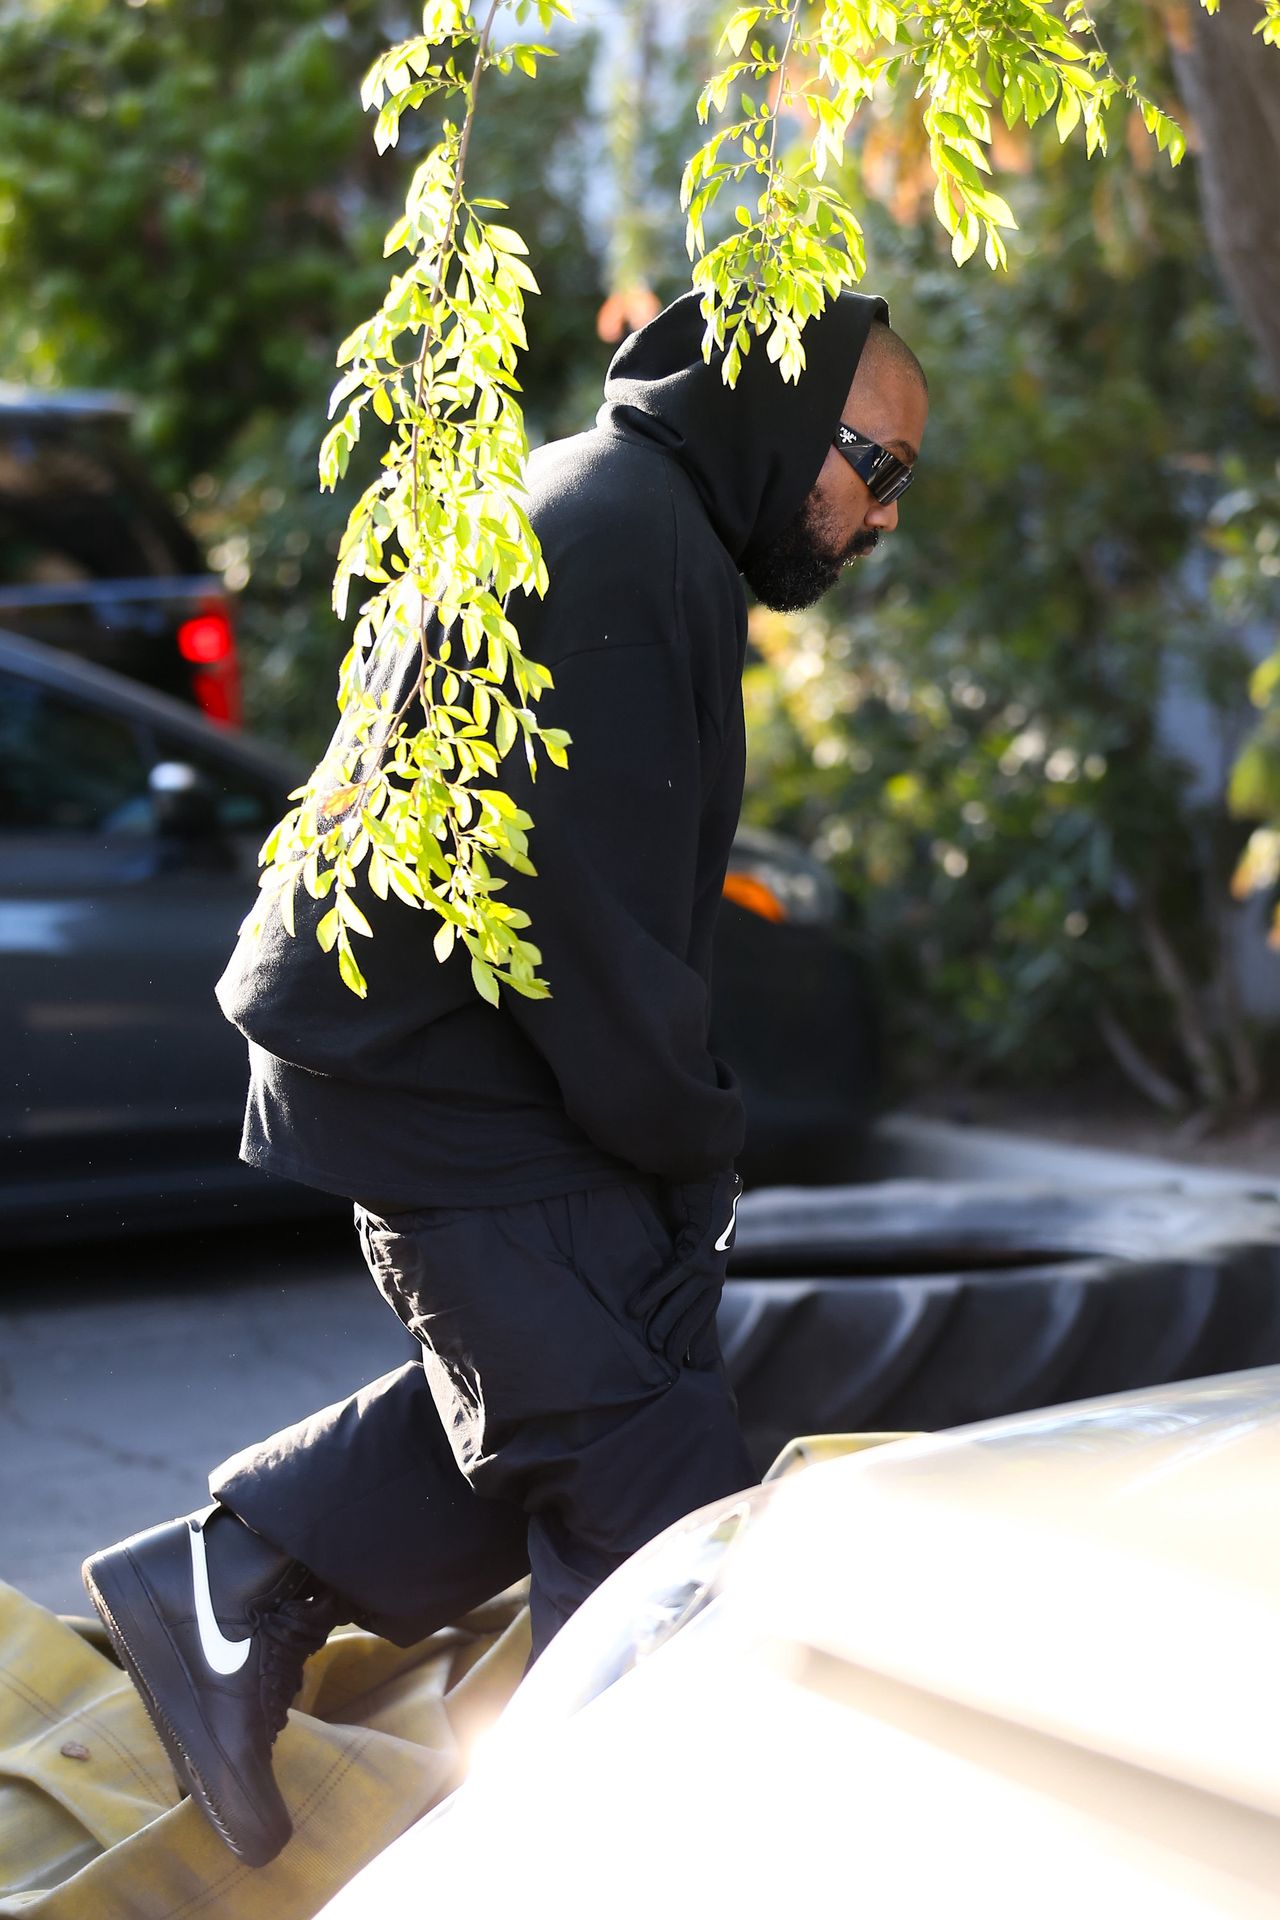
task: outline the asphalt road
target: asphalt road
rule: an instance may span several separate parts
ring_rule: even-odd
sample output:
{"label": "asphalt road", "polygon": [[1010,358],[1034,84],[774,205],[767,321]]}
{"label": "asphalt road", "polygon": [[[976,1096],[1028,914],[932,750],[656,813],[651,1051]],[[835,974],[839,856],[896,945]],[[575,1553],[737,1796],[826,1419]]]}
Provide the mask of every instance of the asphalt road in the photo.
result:
{"label": "asphalt road", "polygon": [[410,1357],[411,1343],[365,1273],[352,1230],[340,1220],[318,1226],[32,1251],[5,1260],[20,1276],[0,1288],[0,1577],[56,1611],[83,1613],[89,1607],[78,1576],[81,1559],[95,1548],[207,1502],[207,1471],[237,1449],[348,1393]]}

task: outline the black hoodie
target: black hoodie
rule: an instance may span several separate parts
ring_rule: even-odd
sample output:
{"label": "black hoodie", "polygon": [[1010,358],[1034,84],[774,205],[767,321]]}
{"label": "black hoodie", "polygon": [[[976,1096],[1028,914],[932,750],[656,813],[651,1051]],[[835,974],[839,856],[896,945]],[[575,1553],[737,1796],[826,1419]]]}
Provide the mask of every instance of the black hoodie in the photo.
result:
{"label": "black hoodie", "polygon": [[[355,1198],[376,1211],[454,1204],[503,1204],[646,1172],[679,1183],[729,1167],[742,1146],[744,1114],[732,1073],[707,1050],[712,933],[741,802],[745,757],[741,688],[747,609],[737,564],[748,545],[774,535],[798,512],[826,457],[871,321],[888,317],[883,301],[845,293],[805,329],[806,368],[798,384],[785,384],[757,341],[733,390],[702,359],[697,297],[686,294],[625,343],[610,366],[595,430],[539,449],[529,465],[530,510],[551,578],[545,598],[514,597],[508,608],[527,654],[550,667],[556,682],[538,704],[539,721],[572,734],[568,772],[544,764],[532,784],[519,746],[502,762],[502,783],[535,820],[529,843],[537,879],[507,873],[503,899],[528,911],[552,997],[536,1002],[504,990],[498,1009],[478,999],[462,949],[440,965],[431,950],[436,917],[359,892],[376,937],[359,945],[369,998],[357,1001],[313,936],[326,905],[298,892],[295,938],[272,915],[259,945],[242,938],[217,989],[222,1009],[250,1040],[251,1080],[243,1157],[267,1169]],[[415,669],[406,652],[380,670],[388,688]]]}

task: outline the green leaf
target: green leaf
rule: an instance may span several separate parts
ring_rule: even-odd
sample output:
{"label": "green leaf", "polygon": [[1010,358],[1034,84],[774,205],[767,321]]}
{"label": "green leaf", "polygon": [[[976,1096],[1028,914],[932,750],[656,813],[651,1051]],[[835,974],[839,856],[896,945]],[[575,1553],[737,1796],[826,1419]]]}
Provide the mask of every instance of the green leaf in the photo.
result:
{"label": "green leaf", "polygon": [[373,930],[364,914],[349,894],[343,892],[338,895],[337,906],[341,919],[346,926],[365,937],[373,938]]}
{"label": "green leaf", "polygon": [[388,860],[387,875],[390,888],[404,904],[417,909],[422,905],[421,898],[422,886],[415,874],[401,863]]}
{"label": "green leaf", "polygon": [[450,878],[451,870],[442,846],[430,830],[426,830],[419,836],[418,851],[418,862],[420,867],[425,866],[427,871],[446,881]]}
{"label": "green leaf", "polygon": [[480,956],[473,953],[471,959],[471,975],[477,990],[484,999],[497,1007],[499,999],[498,983],[492,970]]}
{"label": "green leaf", "polygon": [[1254,705],[1260,708],[1268,707],[1280,693],[1280,652],[1270,656],[1254,669],[1249,682],[1249,696]]}
{"label": "green leaf", "polygon": [[1016,229],[1017,222],[1006,201],[999,195],[989,190],[981,190],[967,195],[970,204],[982,218],[996,225]]}
{"label": "green leaf", "polygon": [[720,44],[730,50],[735,57],[740,55],[748,36],[754,29],[763,10],[758,6],[740,8],[731,16],[722,33]]}
{"label": "green leaf", "polygon": [[295,937],[295,908],[296,874],[294,878],[281,887],[279,894],[279,906],[281,921],[285,931],[291,937]]}
{"label": "green leaf", "polygon": [[978,222],[966,219],[956,230],[953,236],[951,250],[956,264],[961,267],[975,252],[979,243],[980,233]]}
{"label": "green leaf", "polygon": [[328,952],[332,949],[337,939],[341,926],[340,914],[335,906],[323,915],[316,928],[316,938],[323,951]]}
{"label": "green leaf", "polygon": [[1280,748],[1264,734],[1258,733],[1248,742],[1236,761],[1231,773],[1228,790],[1229,811],[1237,818],[1275,821],[1280,818]]}
{"label": "green leaf", "polygon": [[339,974],[344,985],[363,1001],[367,996],[367,983],[350,947],[344,944],[340,947],[338,957]]}

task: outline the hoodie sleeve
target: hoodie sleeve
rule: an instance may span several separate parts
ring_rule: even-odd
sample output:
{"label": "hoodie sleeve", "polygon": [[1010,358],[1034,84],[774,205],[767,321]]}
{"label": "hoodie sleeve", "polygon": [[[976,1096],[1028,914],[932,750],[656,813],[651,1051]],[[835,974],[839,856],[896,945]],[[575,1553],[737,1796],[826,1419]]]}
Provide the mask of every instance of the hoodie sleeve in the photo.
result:
{"label": "hoodie sleeve", "polygon": [[572,736],[566,771],[540,760],[533,783],[518,746],[504,764],[504,784],[534,818],[529,847],[537,878],[511,874],[502,898],[527,910],[552,997],[538,1002],[504,990],[504,1003],[553,1070],[570,1115],[598,1147],[643,1170],[673,1181],[689,1181],[729,1166],[743,1144],[744,1114],[732,1073],[708,1052],[708,987],[687,958],[699,875],[700,828],[704,785],[703,752],[719,742],[700,738],[699,715],[681,648],[671,639],[669,618],[643,638],[605,638],[554,663],[555,684],[538,705],[541,724],[566,728]]}

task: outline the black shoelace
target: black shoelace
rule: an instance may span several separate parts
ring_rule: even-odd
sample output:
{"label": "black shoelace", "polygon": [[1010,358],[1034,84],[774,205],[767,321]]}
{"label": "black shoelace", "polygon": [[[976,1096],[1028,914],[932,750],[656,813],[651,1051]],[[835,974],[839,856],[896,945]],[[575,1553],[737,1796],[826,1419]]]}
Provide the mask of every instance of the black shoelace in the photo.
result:
{"label": "black shoelace", "polygon": [[302,1595],[278,1602],[250,1617],[253,1628],[262,1635],[260,1666],[261,1705],[272,1743],[286,1723],[288,1711],[299,1690],[305,1659],[323,1643],[334,1623],[332,1609],[320,1595]]}

